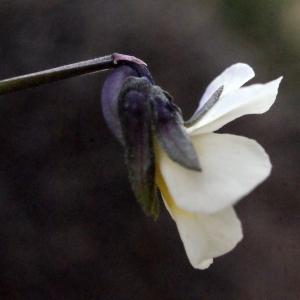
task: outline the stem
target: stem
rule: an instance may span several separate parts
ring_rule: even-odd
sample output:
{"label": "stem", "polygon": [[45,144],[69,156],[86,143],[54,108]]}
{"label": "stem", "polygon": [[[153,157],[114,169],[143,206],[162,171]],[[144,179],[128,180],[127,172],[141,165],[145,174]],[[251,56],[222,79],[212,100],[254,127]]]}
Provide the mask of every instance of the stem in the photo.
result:
{"label": "stem", "polygon": [[114,54],[105,56],[98,58],[81,62],[63,66],[39,72],[29,74],[21,76],[11,78],[0,81],[0,95],[7,93],[16,91],[36,86],[82,75],[109,69],[110,68],[114,68],[118,66],[119,62],[126,61],[141,64],[145,64],[144,62],[132,56],[122,55],[123,54],[114,53]]}

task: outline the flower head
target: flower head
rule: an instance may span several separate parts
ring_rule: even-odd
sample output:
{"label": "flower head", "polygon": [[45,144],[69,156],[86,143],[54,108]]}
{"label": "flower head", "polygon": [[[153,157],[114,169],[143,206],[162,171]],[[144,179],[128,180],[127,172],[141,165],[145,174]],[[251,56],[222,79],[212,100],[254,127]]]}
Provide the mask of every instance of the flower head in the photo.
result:
{"label": "flower head", "polygon": [[106,120],[110,128],[125,147],[126,157],[133,189],[137,198],[145,212],[152,214],[156,218],[158,214],[158,208],[155,190],[155,186],[158,186],[165,204],[176,224],[191,264],[196,268],[205,269],[212,263],[213,259],[232,250],[242,238],[242,229],[233,207],[236,202],[249,193],[271,173],[271,163],[263,148],[254,140],[234,135],[212,133],[227,123],[243,115],[250,114],[258,114],[266,112],[275,101],[281,78],[265,84],[257,84],[244,87],[240,87],[254,76],[252,68],[245,64],[239,63],[228,68],[208,86],[193,117],[184,124],[180,110],[172,101],[172,97],[154,84],[152,77],[146,71],[140,72],[141,65],[130,63],[129,65],[116,69],[106,81],[102,94],[102,104]]}

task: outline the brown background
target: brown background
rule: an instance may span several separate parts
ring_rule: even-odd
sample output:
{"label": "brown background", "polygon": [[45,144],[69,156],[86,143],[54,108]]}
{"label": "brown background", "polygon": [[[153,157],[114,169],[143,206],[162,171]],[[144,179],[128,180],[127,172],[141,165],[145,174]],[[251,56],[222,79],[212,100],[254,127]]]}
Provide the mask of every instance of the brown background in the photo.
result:
{"label": "brown background", "polygon": [[300,233],[299,164],[300,140],[299,121],[300,71],[299,8],[298,1],[225,0],[179,1],[143,0],[139,1],[69,0],[36,1],[24,0],[1,1],[0,6],[0,79],[37,71],[117,52],[134,55],[146,61],[157,84],[171,93],[182,110],[186,119],[192,114],[207,84],[225,68],[236,62],[246,62],[253,67],[257,75],[252,82],[266,82],[283,75],[284,77],[276,103],[267,114],[255,116],[246,116],[227,125],[221,131],[243,135],[257,140],[270,155],[273,165],[273,175],[257,189],[236,206],[243,225],[245,237],[235,250],[220,258],[206,271],[194,270],[189,264],[174,223],[162,205],[160,218],[156,222],[144,215],[135,200],[129,184],[122,148],[108,130],[101,113],[99,97],[103,83],[108,73],[93,74],[1,96],[0,101],[0,292],[2,299],[181,299],[236,300],[240,299],[291,300],[300,298]]}

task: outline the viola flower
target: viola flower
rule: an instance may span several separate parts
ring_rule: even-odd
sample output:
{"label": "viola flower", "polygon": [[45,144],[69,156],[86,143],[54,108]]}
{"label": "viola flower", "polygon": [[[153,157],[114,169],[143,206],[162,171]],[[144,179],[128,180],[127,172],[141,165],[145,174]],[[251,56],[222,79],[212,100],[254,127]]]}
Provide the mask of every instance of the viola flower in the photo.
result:
{"label": "viola flower", "polygon": [[195,268],[204,269],[210,265],[214,258],[231,251],[242,238],[241,224],[233,208],[234,204],[267,178],[271,170],[269,158],[262,147],[254,140],[234,135],[212,133],[227,123],[243,115],[250,114],[258,114],[266,112],[275,101],[281,78],[265,84],[257,84],[244,87],[240,87],[254,76],[252,68],[245,64],[239,63],[228,68],[208,86],[193,117],[184,124],[179,108],[174,105],[170,96],[154,84],[152,77],[144,66],[130,63],[114,70],[105,83],[102,92],[102,106],[106,122],[118,139],[125,147],[125,154],[134,193],[145,211],[156,218],[158,214],[155,186],[158,186],[165,204],[176,224],[190,262]]}
{"label": "viola flower", "polygon": [[254,140],[234,135],[211,133],[231,121],[243,115],[250,114],[258,114],[266,112],[274,103],[282,77],[265,84],[257,84],[244,87],[240,87],[254,76],[252,68],[245,64],[239,63],[228,68],[208,86],[200,102],[199,107],[194,116],[205,106],[211,96],[220,86],[224,87],[220,98],[199,120],[192,123],[187,130],[200,161],[202,172],[195,172],[187,169],[173,162],[163,151],[158,148],[157,163],[160,173],[157,177],[156,181],[162,193],[165,203],[177,226],[191,264],[196,268],[204,269],[212,263],[212,259],[228,252],[233,249],[243,236],[240,222],[236,215],[232,205],[249,193],[258,185],[267,178],[271,170],[271,164],[268,156],[260,145]]}

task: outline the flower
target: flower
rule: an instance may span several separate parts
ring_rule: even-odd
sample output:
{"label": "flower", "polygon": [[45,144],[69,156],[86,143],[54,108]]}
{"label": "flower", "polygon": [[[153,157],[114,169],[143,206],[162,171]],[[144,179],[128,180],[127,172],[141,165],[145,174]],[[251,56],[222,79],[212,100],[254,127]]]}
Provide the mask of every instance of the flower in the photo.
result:
{"label": "flower", "polygon": [[231,121],[243,115],[264,113],[268,110],[275,100],[282,77],[265,84],[257,84],[244,87],[240,87],[255,75],[251,67],[240,62],[228,68],[208,86],[201,100],[197,111],[202,108],[212,95],[220,86],[224,87],[221,97],[201,119],[186,129],[197,153],[203,172],[196,172],[188,169],[174,162],[157,146],[156,151],[157,166],[156,177],[156,182],[162,194],[165,205],[176,223],[188,257],[194,268],[205,269],[212,263],[214,258],[231,251],[243,237],[241,224],[233,208],[233,204],[249,193],[259,184],[269,176],[271,169],[269,158],[262,147],[254,140],[234,135],[211,133]]}
{"label": "flower", "polygon": [[235,203],[250,192],[270,175],[271,165],[268,156],[260,145],[253,140],[234,135],[212,133],[227,123],[245,114],[256,114],[266,112],[275,101],[281,77],[269,83],[240,87],[254,76],[252,68],[245,64],[239,63],[228,68],[208,86],[193,117],[188,122],[183,123],[180,110],[172,101],[171,96],[155,85],[149,71],[142,65],[126,61],[124,65],[114,70],[104,84],[102,92],[102,106],[105,119],[109,127],[125,148],[125,155],[133,190],[144,211],[156,218],[159,214],[155,190],[157,185],[167,208],[176,224],[190,262],[194,268],[205,269],[210,265],[214,258],[231,251],[242,238],[241,224],[233,208]]}

